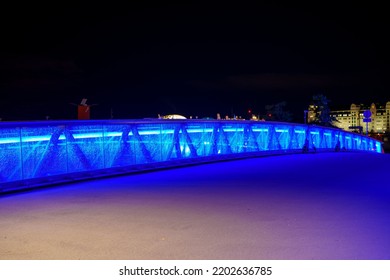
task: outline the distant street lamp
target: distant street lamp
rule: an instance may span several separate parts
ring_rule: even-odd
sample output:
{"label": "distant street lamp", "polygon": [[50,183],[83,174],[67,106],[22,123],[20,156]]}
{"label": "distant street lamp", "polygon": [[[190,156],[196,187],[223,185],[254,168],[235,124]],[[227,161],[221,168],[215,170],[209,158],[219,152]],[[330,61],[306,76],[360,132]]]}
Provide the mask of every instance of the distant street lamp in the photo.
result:
{"label": "distant street lamp", "polygon": [[363,113],[364,119],[363,117],[363,122],[367,123],[366,124],[366,135],[368,135],[368,123],[372,121],[371,118],[371,116],[372,114],[370,110],[365,110]]}
{"label": "distant street lamp", "polygon": [[308,110],[304,110],[304,124],[307,124],[307,120]]}

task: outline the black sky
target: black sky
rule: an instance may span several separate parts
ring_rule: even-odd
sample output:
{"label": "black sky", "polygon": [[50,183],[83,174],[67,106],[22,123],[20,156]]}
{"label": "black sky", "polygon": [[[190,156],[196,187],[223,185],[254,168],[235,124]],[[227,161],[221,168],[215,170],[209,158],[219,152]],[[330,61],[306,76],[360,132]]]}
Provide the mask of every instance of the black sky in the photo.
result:
{"label": "black sky", "polygon": [[68,119],[76,117],[76,108],[69,103],[79,103],[82,98],[88,98],[88,103],[98,105],[92,108],[93,118],[110,118],[111,108],[115,118],[134,118],[155,117],[159,114],[175,113],[202,117],[223,114],[245,114],[247,108],[262,114],[265,105],[286,101],[288,109],[294,113],[298,122],[314,94],[325,94],[331,101],[331,109],[347,108],[352,103],[390,102],[388,39],[389,20],[384,6],[374,5],[347,6],[318,4],[310,6],[244,5],[197,5],[183,4],[154,6],[150,3],[143,5],[102,5],[69,6],[56,4],[51,6],[43,5],[4,7],[1,12],[0,81],[0,117],[4,120],[43,119],[48,115],[53,119]]}

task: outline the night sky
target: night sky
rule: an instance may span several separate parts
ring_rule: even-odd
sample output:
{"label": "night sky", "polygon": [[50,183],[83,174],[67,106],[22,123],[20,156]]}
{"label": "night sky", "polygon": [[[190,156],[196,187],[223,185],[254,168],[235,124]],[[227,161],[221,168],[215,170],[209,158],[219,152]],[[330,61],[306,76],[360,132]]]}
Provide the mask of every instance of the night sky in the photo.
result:
{"label": "night sky", "polygon": [[223,2],[219,5],[177,5],[129,4],[125,6],[83,5],[22,5],[1,8],[0,27],[1,34],[0,55],[0,119],[5,120],[43,120],[48,116],[52,119],[76,119],[76,104],[86,97],[89,104],[96,104],[92,109],[92,119],[103,119],[116,118],[148,118],[173,113],[189,116],[215,117],[218,112],[223,116],[232,114],[246,116],[247,109],[261,115],[266,105],[286,101],[288,110],[294,114],[294,121],[303,123],[303,113],[315,94],[324,94],[331,100],[330,109],[349,108],[351,103],[390,102],[389,69],[390,63],[388,38],[390,22],[384,6],[377,5],[365,6],[356,4],[349,6],[315,5],[311,6],[229,5]]}

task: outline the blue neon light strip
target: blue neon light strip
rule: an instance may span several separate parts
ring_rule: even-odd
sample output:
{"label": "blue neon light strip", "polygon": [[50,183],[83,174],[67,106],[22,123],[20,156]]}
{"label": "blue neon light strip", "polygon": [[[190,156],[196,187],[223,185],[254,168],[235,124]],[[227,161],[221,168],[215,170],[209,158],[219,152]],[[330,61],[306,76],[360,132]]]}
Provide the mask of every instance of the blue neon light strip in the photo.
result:
{"label": "blue neon light strip", "polygon": [[178,165],[189,160],[225,158],[231,156],[243,156],[259,153],[301,152],[306,142],[308,149],[317,151],[326,150],[355,150],[382,153],[381,143],[374,139],[340,130],[299,124],[271,122],[239,121],[181,120],[109,121],[75,121],[17,122],[0,122],[0,192],[20,188],[62,181],[87,171],[89,175],[98,176],[98,173],[106,173],[111,170],[135,168],[148,166],[155,168],[173,162]]}

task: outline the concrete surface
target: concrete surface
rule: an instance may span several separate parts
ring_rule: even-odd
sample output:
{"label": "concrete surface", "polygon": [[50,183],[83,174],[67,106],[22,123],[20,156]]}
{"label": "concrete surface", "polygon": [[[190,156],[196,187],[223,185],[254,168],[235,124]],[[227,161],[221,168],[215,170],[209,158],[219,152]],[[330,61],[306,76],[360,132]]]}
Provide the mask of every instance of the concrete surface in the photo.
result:
{"label": "concrete surface", "polygon": [[390,154],[350,153],[337,153],[288,155],[231,161],[97,180],[23,193],[0,196],[0,259],[20,260],[37,259],[75,260],[80,259],[139,259],[184,259],[267,259],[271,260],[346,259],[390,259]]}

